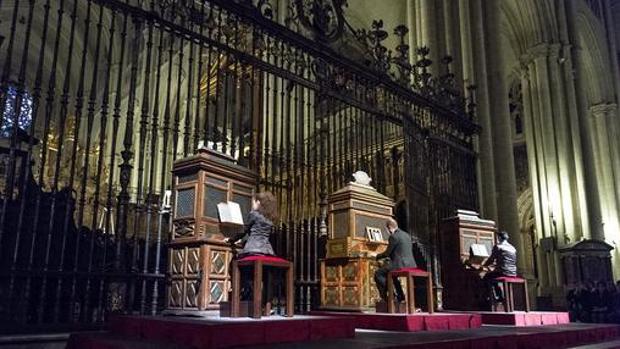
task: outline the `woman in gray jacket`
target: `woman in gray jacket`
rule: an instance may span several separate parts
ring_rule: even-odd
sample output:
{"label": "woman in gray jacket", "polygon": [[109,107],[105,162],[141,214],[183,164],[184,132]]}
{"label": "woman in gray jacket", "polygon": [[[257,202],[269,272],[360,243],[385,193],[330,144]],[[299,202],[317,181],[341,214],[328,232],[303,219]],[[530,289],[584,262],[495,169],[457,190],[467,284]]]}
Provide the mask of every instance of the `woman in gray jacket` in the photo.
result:
{"label": "woman in gray jacket", "polygon": [[252,210],[249,212],[245,226],[244,232],[231,239],[230,242],[235,243],[240,240],[244,240],[243,248],[239,253],[238,258],[242,258],[249,255],[274,255],[274,251],[270,243],[269,238],[273,229],[273,223],[277,217],[277,204],[274,195],[269,192],[261,192],[256,195],[252,203]]}
{"label": "woman in gray jacket", "polygon": [[[235,245],[240,239],[244,241],[243,247],[236,257],[238,259],[253,255],[275,255],[274,251],[270,242],[269,238],[273,230],[273,223],[277,217],[277,204],[274,195],[269,192],[261,192],[256,195],[252,203],[252,208],[248,215],[244,231],[231,239],[226,240]],[[247,300],[251,299],[252,291],[252,275],[251,271],[244,267],[241,271],[242,288],[241,291],[241,300]],[[271,292],[264,288],[263,290],[266,294],[265,298],[271,300]]]}

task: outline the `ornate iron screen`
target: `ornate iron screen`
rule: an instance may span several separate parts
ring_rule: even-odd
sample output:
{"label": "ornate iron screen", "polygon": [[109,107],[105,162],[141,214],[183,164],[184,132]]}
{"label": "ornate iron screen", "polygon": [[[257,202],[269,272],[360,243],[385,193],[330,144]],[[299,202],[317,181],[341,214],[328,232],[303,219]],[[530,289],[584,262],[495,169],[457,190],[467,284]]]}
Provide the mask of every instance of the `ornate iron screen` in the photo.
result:
{"label": "ornate iron screen", "polygon": [[[416,65],[409,64],[409,48],[405,43],[406,27],[394,28],[400,42],[393,56],[382,44],[388,34],[379,20],[368,30],[352,31],[345,20],[342,0],[292,0],[285,15],[277,12],[269,1],[111,0],[37,0],[2,4],[0,28],[0,186],[0,331],[11,332],[101,324],[110,312],[158,313],[163,303],[167,258],[164,246],[168,240],[170,207],[162,204],[164,191],[170,186],[172,161],[190,155],[201,144],[227,154],[260,174],[259,189],[275,192],[280,203],[280,222],[274,243],[280,254],[296,262],[298,312],[316,306],[318,282],[317,264],[325,232],[326,195],[344,185],[355,170],[367,171],[380,191],[405,204],[404,217],[423,243],[432,246],[435,221],[456,207],[476,208],[473,139],[476,127],[457,92],[447,59],[442,78],[429,75],[428,49],[420,48]],[[348,58],[336,53],[345,36],[355,39]],[[189,198],[179,198],[176,209],[192,210]]]}

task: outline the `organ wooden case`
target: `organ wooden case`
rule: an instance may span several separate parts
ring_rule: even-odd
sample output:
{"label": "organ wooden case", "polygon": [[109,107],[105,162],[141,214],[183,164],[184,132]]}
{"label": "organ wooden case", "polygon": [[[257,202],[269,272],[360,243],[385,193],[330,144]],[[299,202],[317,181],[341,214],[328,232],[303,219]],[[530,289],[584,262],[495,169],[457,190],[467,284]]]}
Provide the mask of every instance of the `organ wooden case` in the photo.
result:
{"label": "organ wooden case", "polygon": [[385,228],[386,219],[392,216],[393,200],[379,193],[369,184],[369,180],[351,182],[343,188],[331,194],[328,200],[328,217],[329,237],[326,247],[326,258],[320,260],[321,280],[321,307],[325,309],[348,310],[360,311],[374,309],[375,303],[380,298],[372,277],[378,265],[373,255],[383,252],[387,246],[388,237]]}
{"label": "organ wooden case", "polygon": [[211,150],[200,148],[196,155],[176,161],[173,166],[173,198],[172,239],[168,246],[169,258],[169,280],[167,294],[167,312],[177,313],[202,311],[219,309],[219,303],[227,300],[230,285],[229,268],[232,252],[230,245],[222,240],[243,228],[222,227],[219,222],[217,204],[221,202],[233,201],[238,203],[244,216],[249,212],[257,178],[256,174],[244,167],[237,165],[232,158]]}
{"label": "organ wooden case", "polygon": [[[479,250],[482,245],[489,256],[495,243],[496,226],[494,221],[482,219],[475,211],[458,210],[454,216],[444,219],[441,225],[440,242],[441,278],[443,286],[442,294],[443,308],[449,310],[491,310],[490,305],[485,299],[485,290],[482,278],[483,274],[478,269],[485,258],[478,258],[472,255],[473,250]],[[471,248],[475,243],[479,248]]]}
{"label": "organ wooden case", "polygon": [[593,240],[582,240],[567,245],[559,249],[560,258],[564,274],[564,284],[567,289],[575,289],[585,285],[589,281],[602,281],[606,283],[613,283],[613,277],[611,257],[612,246],[603,241]]}

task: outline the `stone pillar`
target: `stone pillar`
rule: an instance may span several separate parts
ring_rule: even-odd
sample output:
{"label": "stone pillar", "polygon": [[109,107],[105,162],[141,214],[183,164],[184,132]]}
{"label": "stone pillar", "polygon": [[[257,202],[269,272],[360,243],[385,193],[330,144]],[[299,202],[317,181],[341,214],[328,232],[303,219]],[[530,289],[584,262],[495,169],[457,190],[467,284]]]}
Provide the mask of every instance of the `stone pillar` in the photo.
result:
{"label": "stone pillar", "polygon": [[[500,35],[501,29],[500,20],[502,16],[500,10],[500,5],[498,1],[484,1],[486,13],[484,17],[487,25],[486,35],[488,39],[488,74],[490,105],[490,111],[493,116],[492,135],[492,144],[496,183],[497,199],[498,227],[509,232],[513,236],[511,240],[516,249],[519,256],[525,256],[518,220],[516,189],[516,183],[512,137],[512,125],[508,105],[508,91],[504,70],[501,39]],[[518,269],[524,271],[525,262],[524,258],[518,258]]]}
{"label": "stone pillar", "polygon": [[592,235],[600,240],[604,240],[607,234],[617,234],[619,228],[618,215],[618,205],[616,192],[616,188],[619,184],[614,176],[613,159],[618,135],[613,133],[611,126],[615,121],[617,116],[617,104],[600,104],[591,107],[590,109],[593,127],[594,143],[596,158],[595,162],[598,166],[599,177],[600,199],[602,203],[602,227],[599,229],[594,228]]}
{"label": "stone pillar", "polygon": [[[580,52],[581,48],[577,46],[566,46],[565,51],[564,73],[568,86],[569,114],[574,124],[579,126],[572,132],[573,139],[580,139],[580,149],[574,154],[582,154],[581,158],[576,158],[581,162],[577,169],[578,180],[581,179],[582,224],[584,237],[600,240],[604,238],[601,225],[602,219],[602,211],[599,186],[599,179],[595,157],[592,126],[589,114],[583,56]],[[561,24],[561,34],[565,42],[570,42],[570,38],[576,38],[576,21],[577,15],[574,1],[560,2]],[[585,208],[587,215],[582,213]],[[582,220],[587,216],[588,220]]]}
{"label": "stone pillar", "polygon": [[[613,22],[610,0],[603,0],[604,4],[605,23],[607,34],[608,51],[610,59],[614,87],[615,89],[615,103],[620,105],[620,65],[618,61],[618,51],[616,37],[616,27]],[[608,132],[616,136],[610,138],[612,145],[612,159],[616,182],[616,201],[618,206],[620,207],[620,184],[617,183],[620,181],[620,143],[617,136],[620,129],[620,113],[618,108],[616,108],[615,113],[616,117],[611,118],[609,125]]]}
{"label": "stone pillar", "polygon": [[487,83],[487,57],[485,49],[485,42],[486,40],[483,23],[481,19],[484,18],[481,0],[462,0],[462,2],[466,2],[465,6],[461,6],[462,10],[460,14],[461,21],[469,22],[471,25],[472,34],[471,38],[465,38],[465,42],[471,40],[471,55],[473,70],[473,74],[470,81],[477,86],[476,96],[477,98],[477,121],[482,129],[479,135],[479,164],[480,170],[477,175],[480,179],[480,186],[481,194],[479,197],[481,215],[488,219],[497,220],[496,184],[493,153],[493,149],[491,129],[491,114],[489,98],[489,87]]}
{"label": "stone pillar", "polygon": [[459,36],[460,28],[459,22],[455,22],[455,17],[460,18],[459,11],[460,3],[456,2],[453,0],[443,0],[443,19],[445,43],[444,53],[454,58],[451,67],[452,72],[455,76],[456,83],[461,84],[463,79],[462,67],[459,63],[461,59],[460,41],[461,37]]}
{"label": "stone pillar", "polygon": [[[471,18],[472,17],[470,0],[459,0],[458,6],[460,43],[460,53],[462,69],[462,89],[466,98],[469,99],[470,97],[467,87],[471,85],[476,85],[477,80],[475,77],[474,67],[475,59],[474,61],[473,43],[475,40],[475,33],[472,29]],[[487,214],[484,209],[485,205],[485,201],[484,188],[486,184],[486,178],[484,178],[482,162],[479,157],[476,162],[477,195],[480,205],[480,213],[484,216]],[[482,138],[477,135],[474,139],[474,149],[478,154],[482,154],[481,144]],[[477,110],[478,123],[480,123],[481,111],[479,104]],[[476,94],[477,98],[481,95],[481,89],[479,88]],[[490,148],[485,151],[490,154]]]}
{"label": "stone pillar", "polygon": [[415,51],[418,46],[417,35],[419,30],[416,19],[417,15],[416,10],[416,0],[407,0],[407,27],[409,28],[408,41],[408,45],[410,46],[409,63],[413,65],[417,60]]}
{"label": "stone pillar", "polygon": [[[620,105],[620,68],[618,60],[618,51],[616,37],[616,28],[612,17],[613,15],[610,3],[613,0],[603,0],[604,5],[605,25],[607,33],[607,42],[609,49],[609,54],[612,71],[613,81],[616,92],[616,103]],[[615,122],[618,124],[618,121]]]}
{"label": "stone pillar", "polygon": [[417,0],[420,5],[420,27],[421,39],[419,43],[420,46],[426,46],[430,48],[430,53],[429,57],[433,62],[430,70],[433,75],[437,76],[439,64],[439,47],[437,47],[436,32],[436,17],[435,0]]}
{"label": "stone pillar", "polygon": [[[572,81],[565,79],[566,73],[561,65],[566,61],[562,59],[565,49],[559,44],[540,44],[530,49],[521,59],[523,72],[521,82],[523,95],[525,130],[530,176],[533,192],[536,225],[538,233],[537,238],[553,238],[559,247],[571,242],[575,242],[583,236],[583,224],[581,215],[587,211],[583,178],[577,170],[582,168],[580,152],[575,152],[576,147],[580,151],[581,143],[578,131],[580,127],[575,114],[568,110],[572,106],[566,93],[573,88]],[[562,268],[557,251],[539,251],[543,256],[543,263],[539,264],[541,279],[540,287],[541,293],[555,295],[562,286]],[[553,301],[563,303],[563,299],[558,298]]]}
{"label": "stone pillar", "polygon": [[[533,116],[534,104],[532,96],[532,88],[530,84],[531,79],[531,70],[524,65],[521,76],[521,84],[523,103],[523,117],[525,132],[526,145],[528,160],[528,167],[530,171],[530,180],[532,188],[532,196],[533,202],[535,223],[536,231],[539,232],[544,227],[542,213],[541,193],[542,185],[541,180],[537,174],[538,162],[536,154],[540,153],[536,150],[535,133],[535,129]],[[543,265],[539,259],[536,263],[542,268]],[[541,258],[541,253],[539,250],[538,257]]]}

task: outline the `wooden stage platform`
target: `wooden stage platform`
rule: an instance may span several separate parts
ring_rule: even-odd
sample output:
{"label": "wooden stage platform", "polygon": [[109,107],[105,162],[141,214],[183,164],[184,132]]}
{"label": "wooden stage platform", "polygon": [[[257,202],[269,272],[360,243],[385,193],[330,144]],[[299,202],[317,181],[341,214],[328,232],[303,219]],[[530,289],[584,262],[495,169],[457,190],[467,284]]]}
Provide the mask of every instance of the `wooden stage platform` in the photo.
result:
{"label": "wooden stage platform", "polygon": [[[250,348],[349,349],[410,348],[465,349],[569,348],[579,345],[598,343],[620,339],[620,325],[572,324],[520,327],[514,326],[480,326],[480,314],[421,314],[411,315],[365,314],[367,316],[338,313],[334,316],[300,315],[290,318],[272,316],[257,320],[246,318],[233,319],[213,317],[205,318],[119,316],[110,321],[107,331],[74,334],[69,339],[67,348],[114,349],[146,348],[165,349]],[[410,327],[394,331],[355,329],[355,327],[383,324],[394,327],[400,320],[401,324],[416,323],[427,324],[425,328],[415,331]],[[464,319],[468,319],[470,327],[466,328]],[[451,315],[460,315],[450,319]]]}
{"label": "wooden stage platform", "polygon": [[523,327],[524,326],[541,326],[566,324],[570,323],[569,313],[565,312],[540,312],[534,311],[528,312],[517,311],[509,313],[499,312],[483,312],[477,313],[481,316],[482,324],[489,325],[507,325]]}
{"label": "wooden stage platform", "polygon": [[312,315],[323,316],[349,316],[355,319],[355,327],[359,329],[366,329],[409,332],[472,329],[479,328],[482,324],[481,315],[471,313],[449,313],[439,312],[432,314],[427,313],[405,314],[372,313],[362,312],[352,312],[348,313],[328,311],[316,311],[311,313]]}

